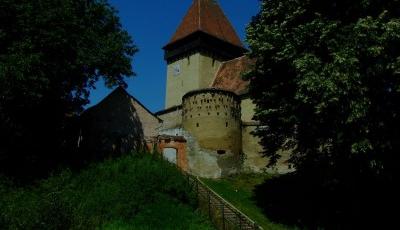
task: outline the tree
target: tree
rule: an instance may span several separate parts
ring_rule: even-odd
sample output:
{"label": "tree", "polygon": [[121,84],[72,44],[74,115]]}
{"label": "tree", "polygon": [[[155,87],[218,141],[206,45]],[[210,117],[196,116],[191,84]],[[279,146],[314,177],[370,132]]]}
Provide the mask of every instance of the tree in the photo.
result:
{"label": "tree", "polygon": [[27,167],[36,169],[54,164],[65,144],[65,131],[70,119],[82,111],[84,105],[88,103],[89,92],[99,78],[103,78],[108,86],[125,85],[124,78],[132,76],[131,58],[137,50],[127,32],[122,28],[115,10],[104,0],[39,0],[35,1],[25,0],[0,0],[0,136],[1,140],[0,151],[0,169],[7,171],[11,170],[17,163],[19,167]]}
{"label": "tree", "polygon": [[326,1],[308,0],[263,0],[261,12],[253,19],[247,30],[247,38],[251,51],[250,56],[257,60],[253,71],[246,76],[250,79],[250,94],[257,106],[255,118],[264,125],[256,131],[265,149],[264,155],[271,157],[271,164],[275,164],[279,156],[277,149],[284,148],[292,150],[290,161],[300,173],[309,173],[318,183],[330,188],[342,188],[358,190],[366,184],[378,186],[386,192],[389,185],[393,183],[393,174],[395,167],[394,155],[400,151],[400,0],[361,0],[355,1],[333,0]]}

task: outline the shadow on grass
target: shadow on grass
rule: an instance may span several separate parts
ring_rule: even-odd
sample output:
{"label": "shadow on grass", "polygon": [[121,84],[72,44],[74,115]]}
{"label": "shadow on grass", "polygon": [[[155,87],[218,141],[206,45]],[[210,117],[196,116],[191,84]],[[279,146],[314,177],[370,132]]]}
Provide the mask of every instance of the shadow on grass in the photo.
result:
{"label": "shadow on grass", "polygon": [[395,194],[390,191],[386,185],[369,184],[368,186],[353,186],[330,189],[314,181],[310,177],[293,173],[268,180],[256,187],[254,191],[254,199],[256,203],[270,219],[275,222],[304,229],[388,229],[385,227],[391,225],[389,220],[389,205],[393,202],[391,198]]}

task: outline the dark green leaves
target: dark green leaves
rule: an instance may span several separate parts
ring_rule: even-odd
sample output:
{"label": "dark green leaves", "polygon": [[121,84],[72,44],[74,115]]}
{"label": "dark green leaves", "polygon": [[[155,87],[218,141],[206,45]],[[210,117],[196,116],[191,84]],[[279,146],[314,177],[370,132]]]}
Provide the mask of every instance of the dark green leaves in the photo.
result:
{"label": "dark green leaves", "polygon": [[[84,105],[88,103],[89,92],[99,78],[104,78],[107,86],[125,85],[124,78],[133,76],[131,61],[137,49],[130,36],[122,27],[116,12],[105,0],[39,0],[35,1],[27,0],[0,0],[0,114],[0,139],[4,140],[7,145],[0,145],[0,154],[14,156],[14,160],[41,161],[36,155],[48,154],[54,156],[57,151],[55,147],[66,144],[64,128],[70,124],[67,120],[81,112]],[[61,150],[65,151],[65,145]],[[50,162],[45,164],[54,164]]]}
{"label": "dark green leaves", "polygon": [[[311,0],[303,1],[292,0],[284,1],[267,0],[262,2],[262,10],[247,29],[247,39],[251,49],[251,56],[258,60],[254,69],[248,76],[251,80],[250,93],[258,107],[255,118],[264,124],[266,129],[260,129],[256,134],[262,138],[262,143],[265,147],[265,154],[273,159],[278,158],[277,151],[288,139],[295,143],[291,161],[299,170],[307,168],[311,165],[345,170],[357,161],[361,161],[357,167],[363,167],[374,172],[373,165],[382,165],[386,163],[375,158],[378,153],[389,156],[400,150],[397,144],[400,140],[399,132],[400,122],[398,115],[400,107],[399,78],[400,34],[399,13],[400,5],[399,1],[315,1]],[[387,172],[390,175],[390,166],[386,166]]]}

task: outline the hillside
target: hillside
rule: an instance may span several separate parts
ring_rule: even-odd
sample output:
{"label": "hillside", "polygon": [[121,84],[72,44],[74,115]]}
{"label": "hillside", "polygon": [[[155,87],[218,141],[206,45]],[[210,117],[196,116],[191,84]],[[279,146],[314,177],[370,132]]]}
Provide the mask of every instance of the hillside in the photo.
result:
{"label": "hillside", "polygon": [[28,187],[18,187],[14,185],[5,178],[0,178],[0,229],[151,229],[213,229],[209,223],[196,210],[196,203],[186,183],[185,179],[175,167],[157,157],[147,154],[136,154],[95,164],[77,174],[68,170]]}

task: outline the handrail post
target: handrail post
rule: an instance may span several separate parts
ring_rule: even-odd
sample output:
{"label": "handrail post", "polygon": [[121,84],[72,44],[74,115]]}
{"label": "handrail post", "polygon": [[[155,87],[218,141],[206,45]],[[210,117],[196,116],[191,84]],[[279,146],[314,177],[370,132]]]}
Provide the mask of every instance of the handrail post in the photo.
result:
{"label": "handrail post", "polygon": [[220,201],[222,205],[221,204],[222,208],[222,229],[225,230],[225,213],[224,209],[225,211],[224,203],[221,201]]}
{"label": "handrail post", "polygon": [[[219,225],[218,220],[219,216],[217,212],[215,217],[217,221],[213,220],[211,207],[212,203],[211,200],[213,195],[215,202],[213,208],[218,209],[218,205],[222,203],[222,229],[225,230],[227,226],[226,227],[226,222],[231,223],[235,225],[235,229],[239,227],[240,230],[245,229],[250,229],[263,230],[263,228],[256,223],[256,222],[252,220],[247,216],[223,198],[210,188],[203,182],[197,177],[193,177],[196,188],[192,188],[196,191],[197,200],[199,205],[204,204],[206,197],[204,197],[204,192],[207,192],[208,208],[208,213],[210,221],[217,227],[219,227],[215,225]],[[228,208],[229,213],[233,212],[233,216],[227,215],[226,217],[225,208]],[[200,197],[200,190],[203,195]]]}
{"label": "handrail post", "polygon": [[207,190],[208,202],[208,209],[209,217],[212,221],[211,214],[211,201],[210,192],[211,191]]}
{"label": "handrail post", "polygon": [[198,203],[199,204],[200,204],[199,195],[199,184],[197,180],[195,180],[196,192],[196,199]]}
{"label": "handrail post", "polygon": [[238,215],[239,219],[239,229],[242,230],[242,222],[241,215]]}

